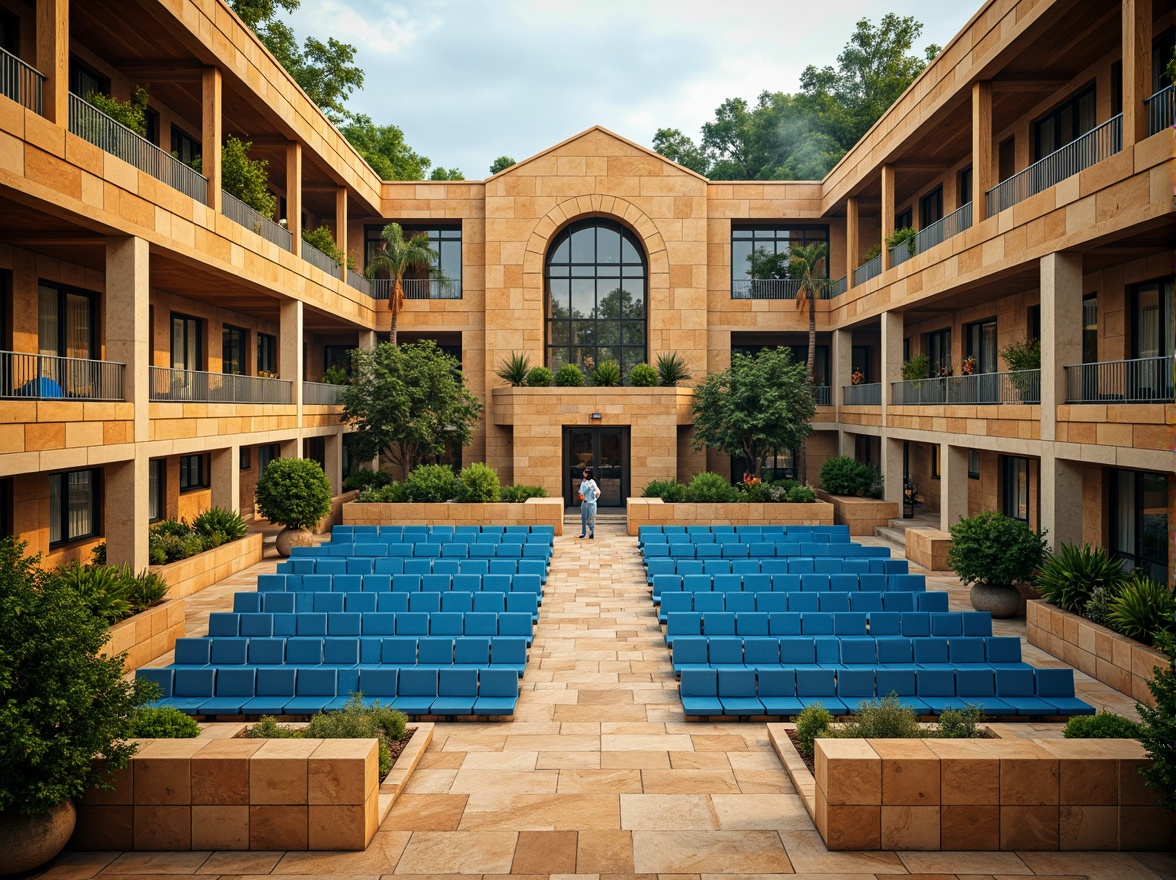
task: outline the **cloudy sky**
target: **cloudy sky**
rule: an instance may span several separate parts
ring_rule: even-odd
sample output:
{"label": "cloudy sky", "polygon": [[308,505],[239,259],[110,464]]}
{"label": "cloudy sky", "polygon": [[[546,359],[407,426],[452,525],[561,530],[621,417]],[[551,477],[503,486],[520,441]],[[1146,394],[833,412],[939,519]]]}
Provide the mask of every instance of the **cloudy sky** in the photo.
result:
{"label": "cloudy sky", "polygon": [[946,44],[978,9],[978,0],[911,0],[899,4],[877,0],[805,0],[727,0],[493,0],[306,0],[288,20],[299,36],[334,37],[356,45],[367,83],[349,102],[354,110],[402,128],[410,146],[437,165],[460,168],[470,180],[486,177],[493,158],[505,154],[521,160],[597,123],[646,146],[659,127],[676,127],[697,139],[700,128],[724,99],[737,96],[752,100],[763,90],[796,91],[805,66],[832,64],[862,16],[876,21],[888,11],[913,16],[925,25],[917,50],[930,43]]}

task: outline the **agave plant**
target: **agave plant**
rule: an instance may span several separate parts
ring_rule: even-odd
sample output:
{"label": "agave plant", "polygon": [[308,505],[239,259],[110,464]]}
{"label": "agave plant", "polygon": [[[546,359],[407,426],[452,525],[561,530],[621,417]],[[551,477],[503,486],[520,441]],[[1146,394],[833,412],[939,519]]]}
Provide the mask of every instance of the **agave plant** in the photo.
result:
{"label": "agave plant", "polygon": [[599,387],[614,387],[620,385],[622,376],[620,366],[616,360],[610,359],[603,360],[593,371],[592,376],[593,384]]}
{"label": "agave plant", "polygon": [[1068,612],[1081,614],[1093,596],[1108,602],[1116,596],[1127,578],[1120,561],[1110,556],[1105,549],[1092,547],[1088,544],[1078,545],[1063,544],[1043,564],[1036,575],[1035,585],[1045,600]]}
{"label": "agave plant", "polygon": [[658,355],[657,364],[658,384],[663,387],[670,387],[675,386],[680,382],[690,379],[691,375],[684,360],[674,351]]}
{"label": "agave plant", "polygon": [[510,356],[502,360],[495,372],[497,376],[515,387],[523,386],[531,369],[530,359],[525,353],[513,352]]}
{"label": "agave plant", "polygon": [[129,597],[131,585],[117,566],[83,566],[75,562],[57,568],[57,576],[75,590],[84,605],[97,617],[109,624],[115,623],[128,615],[132,609]]}
{"label": "agave plant", "polygon": [[1171,635],[1175,629],[1176,601],[1171,590],[1165,585],[1156,582],[1137,571],[1124,584],[1118,596],[1110,604],[1108,623],[1111,628],[1128,637],[1151,645],[1163,632]]}

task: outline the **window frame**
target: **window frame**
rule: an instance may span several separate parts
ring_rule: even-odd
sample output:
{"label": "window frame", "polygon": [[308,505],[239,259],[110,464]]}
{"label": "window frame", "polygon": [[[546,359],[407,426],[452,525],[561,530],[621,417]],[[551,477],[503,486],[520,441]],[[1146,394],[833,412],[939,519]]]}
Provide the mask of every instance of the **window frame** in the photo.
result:
{"label": "window frame", "polygon": [[[248,343],[249,329],[225,323],[222,327],[222,347],[221,370],[222,374],[241,375],[247,375]],[[232,337],[236,337],[236,344],[238,361],[236,370],[230,370],[225,367],[229,359],[226,356]]]}
{"label": "window frame", "polygon": [[895,213],[892,233],[902,229],[913,228],[914,219],[913,206],[908,206],[903,211]]}
{"label": "window frame", "polygon": [[[924,345],[928,358],[929,377],[936,377],[942,369],[952,370],[952,326],[937,330],[931,331],[925,334]],[[937,361],[934,349],[939,348]]]}
{"label": "window frame", "polygon": [[[148,503],[149,522],[154,523],[166,518],[166,496],[167,462],[165,458],[148,459]],[[151,508],[154,502],[158,511],[152,515]]]}
{"label": "window frame", "polygon": [[[1146,478],[1164,478],[1170,482],[1173,476],[1156,472],[1109,468],[1109,494],[1110,498],[1107,548],[1112,555],[1135,567],[1143,567],[1148,576],[1166,583],[1169,577],[1167,556],[1170,548],[1166,548],[1162,559],[1144,555],[1145,545],[1145,491],[1143,483]],[[1120,477],[1130,477],[1132,484],[1131,514],[1132,547],[1129,551],[1119,546],[1119,534],[1123,503],[1120,493]],[[1171,541],[1170,522],[1161,532]],[[1170,486],[1166,498],[1170,494]]]}
{"label": "window frame", "polygon": [[267,375],[271,377],[278,377],[278,352],[277,337],[272,334],[257,332],[257,348],[256,371],[258,376]]}
{"label": "window frame", "polygon": [[[1092,81],[1077,89],[1069,96],[1033,120],[1030,125],[1032,155],[1031,162],[1036,162],[1083,136],[1098,125],[1096,81]],[[1049,144],[1044,143],[1043,127],[1048,121],[1053,123],[1053,137]],[[1082,119],[1082,102],[1088,98],[1091,118],[1088,126]],[[1069,123],[1071,136],[1066,141],[1063,131],[1063,122]]]}
{"label": "window frame", "polygon": [[[1029,523],[1031,510],[1030,472],[1029,459],[1022,456],[1001,455],[999,460],[1001,512],[1008,517]],[[1023,485],[1024,516],[1019,515],[1022,498],[1021,488]],[[1019,478],[1023,472],[1023,484]]]}
{"label": "window frame", "polygon": [[[919,198],[919,207],[920,229],[924,229],[942,219],[944,215],[943,187],[941,185]],[[929,214],[936,214],[930,218]]]}
{"label": "window frame", "polygon": [[[176,370],[182,370],[196,372],[203,372],[207,363],[205,359],[205,340],[206,332],[205,319],[172,310],[169,323],[170,335],[169,344],[171,369]],[[175,349],[176,337],[176,322],[181,322],[184,326],[184,345],[185,349],[182,365],[177,366],[177,354]],[[189,346],[191,342],[188,333],[189,329],[194,329],[195,350],[195,367],[186,366],[190,362],[187,356]]]}
{"label": "window frame", "polygon": [[[102,535],[102,468],[86,468],[49,474],[49,517],[50,549],[55,549],[79,542],[93,539]],[[74,534],[70,532],[69,515],[70,511],[68,478],[74,474],[90,473],[91,488],[89,501],[91,528],[88,532]],[[54,501],[53,481],[62,481],[62,485],[57,494],[59,507],[56,518],[53,511]],[[55,523],[59,534],[56,540],[52,538]]]}
{"label": "window frame", "polygon": [[[823,261],[824,269],[821,278],[828,280],[832,256],[829,224],[774,222],[740,223],[732,222],[728,244],[731,263],[731,294],[733,298],[740,283],[755,280],[751,274],[752,269],[749,264],[740,275],[737,270],[737,263],[747,263],[746,255],[736,259],[736,242],[750,239],[752,243],[752,253],[759,249],[757,242],[771,243],[774,256],[790,249],[793,242],[799,242],[802,247],[823,242],[826,246],[826,255]],[[798,238],[792,233],[800,233]]]}
{"label": "window frame", "polygon": [[[182,494],[209,489],[211,485],[211,478],[209,456],[208,452],[179,456],[179,492]],[[198,464],[196,475],[192,474],[192,464]]]}
{"label": "window frame", "polygon": [[957,208],[961,208],[965,205],[973,202],[973,195],[974,181],[973,166],[969,165],[958,172],[957,179]]}
{"label": "window frame", "polygon": [[[997,316],[987,318],[964,325],[965,349],[965,359],[971,357],[975,359],[976,365],[975,374],[999,372],[999,349],[997,345]],[[984,338],[984,327],[992,327],[992,349],[990,353],[993,362],[988,363],[988,357],[985,353]]]}
{"label": "window frame", "polygon": [[975,449],[970,449],[968,455],[968,479],[977,480],[981,479],[980,468],[980,452]]}
{"label": "window frame", "polygon": [[[44,355],[56,357],[78,357],[69,353],[69,299],[76,296],[85,302],[89,324],[86,343],[87,351],[82,359],[96,360],[99,349],[98,328],[99,317],[98,310],[99,296],[96,292],[39,279],[37,308],[38,322],[38,352]],[[40,327],[42,316],[43,293],[52,292],[56,294],[55,308],[56,312],[57,337],[51,350],[42,346]]]}
{"label": "window frame", "polygon": [[[84,100],[90,92],[100,93],[109,97],[111,92],[111,82],[109,78],[71,53],[68,60],[68,91]],[[92,80],[92,87],[84,88],[87,80]]]}
{"label": "window frame", "polygon": [[177,125],[173,123],[171,127],[171,152],[182,162],[187,165],[192,166],[194,162],[202,157],[202,144],[200,140],[190,135]]}

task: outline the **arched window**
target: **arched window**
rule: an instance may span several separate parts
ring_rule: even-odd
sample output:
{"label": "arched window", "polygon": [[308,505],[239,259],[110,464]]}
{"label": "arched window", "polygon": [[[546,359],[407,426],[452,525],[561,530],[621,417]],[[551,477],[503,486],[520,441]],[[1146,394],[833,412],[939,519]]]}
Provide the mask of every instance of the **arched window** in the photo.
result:
{"label": "arched window", "polygon": [[646,360],[647,330],[647,268],[641,245],[634,235],[618,223],[600,219],[589,219],[570,224],[552,243],[546,263],[547,294],[547,364],[553,372],[566,363],[573,363],[588,371],[608,359],[617,360],[625,376],[633,366]]}

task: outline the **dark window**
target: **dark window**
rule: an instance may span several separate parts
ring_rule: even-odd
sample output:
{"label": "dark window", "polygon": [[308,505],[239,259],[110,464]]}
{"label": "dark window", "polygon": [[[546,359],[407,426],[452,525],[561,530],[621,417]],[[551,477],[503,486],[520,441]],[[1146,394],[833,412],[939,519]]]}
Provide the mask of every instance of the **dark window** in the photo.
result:
{"label": "dark window", "polygon": [[1122,61],[1116,61],[1112,63],[1110,74],[1111,110],[1111,117],[1118,115],[1122,112],[1123,102],[1123,92]]}
{"label": "dark window", "polygon": [[93,358],[97,348],[97,295],[89,292],[54,286],[42,283],[39,288],[38,332],[40,354],[49,356],[81,358]]}
{"label": "dark window", "polygon": [[926,352],[929,358],[929,370],[932,377],[951,369],[951,327],[926,334]]}
{"label": "dark window", "polygon": [[1151,85],[1153,94],[1159,91],[1171,82],[1164,83],[1164,74],[1167,66],[1176,53],[1176,29],[1169,27],[1153,38],[1151,73],[1152,79]]}
{"label": "dark window", "polygon": [[974,359],[976,364],[974,372],[979,373],[997,372],[998,368],[997,361],[997,333],[996,318],[974,323],[965,326],[966,356]]}
{"label": "dark window", "polygon": [[1036,161],[1079,138],[1094,128],[1096,119],[1095,88],[1091,85],[1062,103],[1033,123],[1033,157],[1032,161]]}
{"label": "dark window", "polygon": [[184,492],[208,488],[210,484],[208,454],[198,454],[196,455],[181,456],[179,460],[180,470],[179,485],[180,491]]}
{"label": "dark window", "polygon": [[11,351],[13,346],[12,335],[12,310],[13,306],[12,287],[12,271],[0,269],[0,350]]}
{"label": "dark window", "polygon": [[911,360],[911,341],[909,337],[904,337],[903,342],[903,362]]}
{"label": "dark window", "polygon": [[1029,462],[1026,458],[1010,456],[1000,456],[1001,496],[1001,511],[1007,516],[1027,522],[1029,518]]}
{"label": "dark window", "polygon": [[149,464],[149,522],[155,522],[164,518],[165,507],[166,473],[166,459],[150,459]]}
{"label": "dark window", "polygon": [[246,471],[251,469],[252,453],[250,447],[241,447],[239,450],[239,470]]}
{"label": "dark window", "polygon": [[646,360],[647,272],[644,254],[638,239],[627,229],[611,220],[591,219],[573,223],[555,238],[547,257],[547,364],[553,371],[570,362],[588,371],[606,360],[616,360],[625,376],[633,366]]}
{"label": "dark window", "polygon": [[943,192],[941,186],[920,199],[920,228],[925,228],[943,218]]}
{"label": "dark window", "polygon": [[[780,347],[789,349],[793,363],[807,364],[808,348],[807,344],[795,345],[775,343],[759,344],[733,343],[731,349],[733,354],[738,353],[751,357],[758,355],[762,350]],[[821,386],[828,386],[831,378],[829,366],[830,362],[830,349],[828,345],[816,345],[814,351],[814,366],[813,371],[814,385]]]}
{"label": "dark window", "polygon": [[855,435],[855,460],[862,463],[877,467],[879,459],[880,443],[880,438],[874,437],[867,435]]}
{"label": "dark window", "polygon": [[355,346],[339,345],[325,345],[324,350],[324,373],[334,368],[341,369],[350,376],[351,364],[351,358],[350,353]]}
{"label": "dark window", "polygon": [[852,345],[851,368],[851,372],[860,371],[863,376],[862,383],[867,384],[872,382],[871,357],[871,350],[870,346],[862,346]]}
{"label": "dark window", "polygon": [[160,138],[159,131],[159,113],[151,109],[146,109],[144,116],[146,139],[158,147]]}
{"label": "dark window", "polygon": [[19,19],[15,16],[0,8],[0,48],[14,56],[19,57]]}
{"label": "dark window", "polygon": [[[784,451],[773,454],[768,454],[765,458],[761,474],[761,479],[766,482],[795,478],[795,466],[792,451]],[[741,455],[731,457],[732,466],[731,479],[734,484],[742,481],[743,475],[754,472],[754,465]]]}
{"label": "dark window", "polygon": [[257,333],[257,372],[259,376],[267,376],[272,378],[277,376],[277,340],[275,336],[269,334]]}
{"label": "dark window", "polygon": [[938,443],[931,446],[931,452],[930,473],[931,479],[936,480],[941,478],[940,463],[940,447]]}
{"label": "dark window", "polygon": [[1098,362],[1098,313],[1097,294],[1090,294],[1083,297],[1082,312],[1082,363],[1092,364]]}
{"label": "dark window", "polygon": [[1015,152],[1015,137],[1010,137],[999,144],[998,151],[998,175],[1001,182],[1011,177],[1015,174],[1016,163]]}
{"label": "dark window", "polygon": [[968,463],[968,479],[980,480],[980,455],[979,450],[969,450]]}
{"label": "dark window", "polygon": [[49,519],[50,545],[55,546],[98,535],[100,531],[100,489],[101,473],[99,469],[82,470],[49,475]]}
{"label": "dark window", "polygon": [[172,312],[171,365],[173,369],[194,371],[202,370],[204,361],[203,352],[203,320]]}
{"label": "dark window", "polygon": [[1041,305],[1034,305],[1027,308],[1027,335],[1030,340],[1040,340],[1041,336]]}
{"label": "dark window", "polygon": [[1172,278],[1136,285],[1132,290],[1131,301],[1132,305],[1131,328],[1132,358],[1164,357],[1173,354],[1173,342],[1176,335],[1176,324],[1174,320],[1174,283]]}
{"label": "dark window", "polygon": [[1125,569],[1142,568],[1147,576],[1160,583],[1168,583],[1168,507],[1169,475],[1123,470],[1111,470],[1111,494],[1110,551],[1125,562]]}
{"label": "dark window", "polygon": [[223,329],[222,350],[222,373],[243,375],[246,371],[247,330],[229,325],[224,325]]}
{"label": "dark window", "polygon": [[69,66],[69,92],[84,98],[93,92],[109,96],[110,90],[110,83],[109,79],[71,55]]}
{"label": "dark window", "polygon": [[14,535],[12,507],[13,501],[13,480],[9,478],[0,480],[0,537],[8,537]]}
{"label": "dark window", "polygon": [[910,208],[896,214],[894,222],[894,230],[913,228],[913,210]]}
{"label": "dark window", "polygon": [[[412,226],[404,225],[404,234],[406,239],[423,232],[428,238],[428,246],[439,254],[433,266],[427,269],[411,269],[405,276],[404,282],[405,296],[410,299],[460,299],[462,295],[462,231],[460,226]],[[382,244],[381,232],[384,226],[365,226],[365,264],[370,264]]]}
{"label": "dark window", "polygon": [[973,190],[973,168],[970,166],[959,172],[958,181],[958,206],[961,207],[966,204],[970,203],[973,199],[972,188]]}
{"label": "dark window", "polygon": [[772,280],[789,279],[791,275],[790,249],[793,245],[804,246],[820,243],[826,243],[826,258],[820,268],[820,276],[827,279],[829,262],[828,243],[829,235],[827,226],[766,225],[751,227],[733,227],[731,234],[732,262],[732,297],[772,296]]}
{"label": "dark window", "polygon": [[270,444],[257,447],[258,459],[258,476],[261,476],[270,462],[280,457],[279,447],[275,444]]}
{"label": "dark window", "polygon": [[178,159],[186,164],[190,165],[202,155],[202,145],[200,141],[190,136],[173,124],[171,131],[171,151]]}

